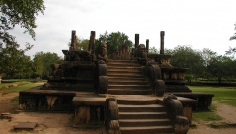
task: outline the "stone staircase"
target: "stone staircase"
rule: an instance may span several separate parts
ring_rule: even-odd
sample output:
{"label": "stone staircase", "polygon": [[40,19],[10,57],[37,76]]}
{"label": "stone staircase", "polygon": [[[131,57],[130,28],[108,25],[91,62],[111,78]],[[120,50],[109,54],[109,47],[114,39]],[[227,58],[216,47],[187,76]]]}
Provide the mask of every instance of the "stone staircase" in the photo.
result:
{"label": "stone staircase", "polygon": [[116,97],[118,106],[118,118],[121,134],[146,134],[167,133],[174,133],[174,129],[167,115],[165,107],[161,104],[159,99],[154,95],[153,95],[150,87],[148,82],[142,73],[142,67],[135,61],[122,61],[119,60],[115,61],[107,61],[108,69],[107,73],[108,77],[108,93],[113,95]]}
{"label": "stone staircase", "polygon": [[114,61],[109,61],[107,62],[108,68],[107,72],[108,78],[108,94],[121,95],[145,95],[152,94],[149,83],[148,82],[144,77],[142,73],[142,68],[138,63],[137,65],[137,61],[127,60],[112,60]]}
{"label": "stone staircase", "polygon": [[119,119],[119,123],[121,134],[144,134],[165,133],[174,133],[173,126],[172,128],[171,123],[167,116],[167,114],[164,106],[160,104],[156,103],[158,102],[156,98],[151,96],[147,97],[143,96],[131,96],[127,98],[118,98],[117,100],[119,113],[118,114]]}

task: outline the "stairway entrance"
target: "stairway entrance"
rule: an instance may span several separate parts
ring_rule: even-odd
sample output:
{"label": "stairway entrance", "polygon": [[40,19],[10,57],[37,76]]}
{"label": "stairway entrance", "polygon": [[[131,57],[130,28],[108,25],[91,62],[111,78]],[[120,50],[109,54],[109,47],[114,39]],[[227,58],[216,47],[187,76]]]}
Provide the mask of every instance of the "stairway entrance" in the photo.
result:
{"label": "stairway entrance", "polygon": [[152,94],[152,91],[148,81],[144,76],[142,72],[142,66],[137,63],[137,61],[131,60],[111,60],[107,61],[107,65],[108,87],[108,94],[114,95],[117,100],[118,111],[118,120],[121,134],[143,134],[166,133],[174,133],[174,129],[169,119],[165,108],[156,96]]}
{"label": "stairway entrance", "polygon": [[107,72],[108,78],[108,94],[121,95],[148,95],[152,94],[150,86],[148,82],[142,73],[142,68],[138,63],[137,65],[137,61],[133,60],[113,60],[107,62],[108,68]]}

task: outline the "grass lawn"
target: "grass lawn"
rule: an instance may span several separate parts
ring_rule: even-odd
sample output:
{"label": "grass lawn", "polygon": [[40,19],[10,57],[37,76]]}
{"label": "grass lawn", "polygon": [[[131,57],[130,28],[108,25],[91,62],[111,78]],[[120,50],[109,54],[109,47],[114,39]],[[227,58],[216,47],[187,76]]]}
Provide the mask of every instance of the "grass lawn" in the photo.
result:
{"label": "grass lawn", "polygon": [[[210,93],[214,94],[213,101],[217,101],[221,103],[225,103],[231,105],[236,106],[236,87],[220,87],[202,86],[187,86],[194,92],[199,92]],[[193,114],[193,120],[197,121],[201,120],[208,121],[217,121],[222,119],[221,117],[214,112],[215,111],[217,106],[213,105],[212,105],[210,109],[211,110],[199,111],[194,111]]]}
{"label": "grass lawn", "polygon": [[[39,82],[35,83],[32,82],[32,80],[20,80],[15,79],[11,80],[5,80],[3,84],[2,82],[0,85],[0,89],[3,88],[5,88],[2,91],[2,93],[7,94],[7,93],[18,92],[29,89],[35,87],[43,85],[46,81]],[[16,86],[13,86],[14,85]]]}
{"label": "grass lawn", "polygon": [[229,104],[235,106],[236,106],[236,87],[218,87],[202,86],[187,86],[194,92],[199,92],[210,93],[214,94],[213,100],[215,100],[219,102]]}
{"label": "grass lawn", "polygon": [[6,90],[5,89],[3,93],[7,93],[18,92],[29,89],[35,87],[40,86],[44,84],[45,83],[42,82],[38,83],[30,83],[20,86],[10,88]]}

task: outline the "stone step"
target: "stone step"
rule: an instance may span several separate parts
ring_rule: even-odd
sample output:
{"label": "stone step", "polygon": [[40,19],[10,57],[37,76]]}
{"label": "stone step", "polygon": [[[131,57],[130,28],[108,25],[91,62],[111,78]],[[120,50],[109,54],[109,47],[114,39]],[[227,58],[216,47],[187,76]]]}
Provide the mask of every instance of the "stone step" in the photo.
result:
{"label": "stone step", "polygon": [[[122,106],[122,104],[126,104],[135,105],[131,107],[140,107],[139,105],[149,105],[147,104],[154,105],[152,106],[158,105],[159,100],[156,98],[145,98],[136,96],[138,97],[136,98],[129,99],[117,98],[117,100],[118,104]],[[147,107],[149,106],[145,106]]]}
{"label": "stone step", "polygon": [[107,75],[109,76],[120,75],[129,76],[138,75],[144,77],[142,72],[138,71],[134,72],[136,71],[133,72],[121,71],[107,71]]}
{"label": "stone step", "polygon": [[108,76],[108,80],[111,81],[129,81],[127,80],[132,81],[148,81],[143,77],[130,77],[132,78],[128,77],[118,77]]}
{"label": "stone step", "polygon": [[108,89],[127,89],[142,90],[149,90],[152,88],[148,85],[115,85],[109,84],[108,87]]}
{"label": "stone step", "polygon": [[137,64],[138,66],[138,64],[137,60],[107,60],[107,64],[121,63],[129,64],[133,63],[131,64]]}
{"label": "stone step", "polygon": [[108,63],[107,66],[110,67],[140,67],[140,65],[135,63],[122,63],[116,62],[118,63]]}
{"label": "stone step", "polygon": [[138,66],[136,67],[132,67],[126,66],[128,67],[113,66],[108,66],[107,68],[108,72],[110,70],[115,70],[113,71],[119,70],[117,71],[122,70],[128,70],[126,71],[133,70],[137,70],[142,71],[142,67]]}
{"label": "stone step", "polygon": [[125,81],[119,81],[115,80],[117,81],[112,80],[108,80],[108,84],[111,85],[148,85],[150,84],[146,81],[139,81],[141,80],[137,81],[133,81],[129,80]]}
{"label": "stone step", "polygon": [[119,95],[148,95],[152,94],[152,91],[150,90],[144,90],[130,89],[108,89],[108,94]]}
{"label": "stone step", "polygon": [[122,127],[135,127],[133,126],[137,127],[152,126],[162,126],[171,125],[171,123],[169,119],[120,119],[119,122],[119,126]]}
{"label": "stone step", "polygon": [[137,127],[120,127],[120,130],[122,134],[158,134],[162,133],[169,134],[167,133],[172,134],[174,134],[174,128],[170,125],[166,126],[153,126]]}
{"label": "stone step", "polygon": [[142,72],[142,69],[136,68],[137,69],[132,69],[122,68],[124,69],[116,68],[107,68],[108,73],[109,72],[113,71],[114,72]]}
{"label": "stone step", "polygon": [[167,113],[165,112],[119,112],[118,115],[119,119],[164,119],[168,118]]}
{"label": "stone step", "polygon": [[[159,104],[141,104],[144,103],[148,103],[147,101],[145,102],[146,101],[137,103],[139,105],[129,104],[118,104],[118,108],[120,112],[161,112],[165,111],[165,107]],[[151,102],[150,99],[149,101]]]}
{"label": "stone step", "polygon": [[124,74],[120,74],[116,73],[118,74],[107,74],[108,78],[111,77],[115,77],[126,78],[130,79],[135,78],[143,78],[145,77],[141,74],[136,74],[130,75]]}

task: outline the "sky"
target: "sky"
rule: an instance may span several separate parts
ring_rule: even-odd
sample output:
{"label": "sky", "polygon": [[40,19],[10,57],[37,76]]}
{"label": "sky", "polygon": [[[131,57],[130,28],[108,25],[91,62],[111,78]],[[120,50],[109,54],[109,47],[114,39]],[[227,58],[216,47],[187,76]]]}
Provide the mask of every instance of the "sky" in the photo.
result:
{"label": "sky", "polygon": [[165,48],[173,49],[179,45],[190,45],[193,49],[200,50],[207,48],[223,56],[230,47],[236,47],[236,41],[229,41],[229,39],[236,31],[234,30],[236,21],[236,0],[153,0],[67,0],[44,0],[45,9],[44,14],[40,14],[37,18],[36,23],[38,27],[35,29],[36,35],[36,40],[34,41],[28,34],[24,34],[23,29],[16,27],[11,33],[16,36],[16,40],[20,43],[23,49],[25,42],[29,42],[35,45],[30,51],[26,52],[26,55],[32,56],[39,51],[56,53],[60,56],[64,56],[61,50],[67,50],[71,37],[71,31],[76,29],[76,35],[84,39],[89,39],[91,31],[96,31],[96,39],[98,39],[100,34],[115,32],[119,31],[125,33],[134,44],[134,40],[135,34],[139,34],[139,44],[145,44],[147,39],[149,39],[149,46],[152,47],[160,48],[160,31],[165,31]]}

